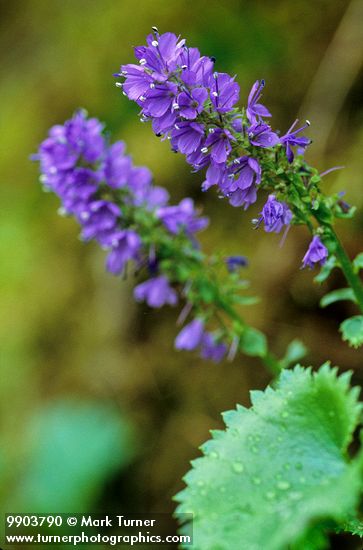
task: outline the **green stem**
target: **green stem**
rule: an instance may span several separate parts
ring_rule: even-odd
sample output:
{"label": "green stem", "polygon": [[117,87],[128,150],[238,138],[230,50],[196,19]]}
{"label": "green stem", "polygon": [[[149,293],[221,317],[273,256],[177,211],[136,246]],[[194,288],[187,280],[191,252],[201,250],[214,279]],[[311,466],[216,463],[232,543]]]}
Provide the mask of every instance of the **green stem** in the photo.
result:
{"label": "green stem", "polygon": [[267,368],[273,375],[275,377],[277,377],[281,372],[283,368],[280,361],[278,360],[276,356],[269,351],[268,351],[265,356],[264,355],[261,359],[264,364]]}
{"label": "green stem", "polygon": [[359,276],[355,273],[353,269],[352,264],[344,248],[335,232],[331,226],[329,226],[330,235],[335,245],[335,253],[340,265],[344,275],[356,298],[357,303],[362,313],[363,313],[363,285],[361,280]]}
{"label": "green stem", "polygon": [[[283,368],[282,364],[279,360],[271,351],[267,351],[265,355],[260,356],[261,361],[274,378],[278,376],[281,372]],[[236,311],[230,306],[221,302],[219,302],[218,306],[225,311],[226,314],[230,316],[230,318],[239,323],[243,328],[246,324]]]}

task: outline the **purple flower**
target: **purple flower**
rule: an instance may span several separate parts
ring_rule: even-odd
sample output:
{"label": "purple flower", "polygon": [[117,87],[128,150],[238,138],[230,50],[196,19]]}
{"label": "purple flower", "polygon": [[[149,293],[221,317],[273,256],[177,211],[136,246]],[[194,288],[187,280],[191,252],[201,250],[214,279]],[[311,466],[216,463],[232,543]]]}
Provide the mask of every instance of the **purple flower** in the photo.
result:
{"label": "purple flower", "polygon": [[225,113],[231,110],[237,102],[239,98],[239,85],[234,81],[234,77],[232,77],[226,73],[214,73],[210,80],[210,95],[212,103],[216,111],[220,113]]}
{"label": "purple flower", "polygon": [[198,171],[210,165],[211,159],[210,155],[208,153],[202,152],[199,148],[193,152],[187,155],[186,159],[189,164],[193,167],[194,171]]}
{"label": "purple flower", "polygon": [[217,363],[221,361],[224,357],[227,351],[227,347],[224,343],[216,341],[211,333],[205,332],[202,338],[201,345],[201,357],[204,359],[209,359]]}
{"label": "purple flower", "polygon": [[178,299],[176,291],[169,285],[168,279],[164,276],[158,276],[136,286],[134,290],[134,296],[137,301],[146,301],[149,306],[155,308],[159,308],[166,304],[174,305],[177,303]]}
{"label": "purple flower", "polygon": [[276,200],[274,195],[269,195],[268,199],[264,206],[262,210],[261,215],[259,222],[263,220],[266,232],[274,232],[279,233],[284,225],[290,224],[292,217],[292,212],[288,207],[286,203],[280,202]]}
{"label": "purple flower", "polygon": [[201,124],[194,122],[184,121],[186,122],[179,122],[172,131],[171,136],[171,142],[174,149],[182,153],[187,155],[192,153],[196,151],[200,146],[204,135],[204,128]]}
{"label": "purple flower", "polygon": [[229,256],[225,258],[226,265],[229,272],[233,273],[237,271],[242,267],[244,267],[248,266],[248,261],[247,257],[239,255],[234,255],[236,256]]}
{"label": "purple flower", "polygon": [[214,63],[212,59],[205,56],[201,56],[199,50],[196,48],[190,48],[184,47],[178,62],[182,68],[181,78],[184,83],[189,86],[208,86],[212,72],[213,74]]}
{"label": "purple flower", "polygon": [[252,87],[248,99],[248,105],[246,111],[247,117],[250,123],[250,124],[254,124],[261,120],[261,117],[270,117],[272,116],[266,107],[258,103],[258,101],[262,95],[262,91],[265,85],[265,80],[260,80],[262,81],[257,80]]}
{"label": "purple flower", "polygon": [[[300,137],[296,135],[305,129],[310,126],[310,122],[308,121],[300,128],[296,130],[293,130],[299,120],[297,118],[286,134],[280,138],[280,142],[285,146],[287,158],[290,163],[292,163],[294,159],[294,155],[292,147],[295,146],[304,151],[307,146],[311,143],[311,140],[303,136]],[[301,151],[298,152],[301,154]]]}
{"label": "purple flower", "polygon": [[[202,185],[202,190],[207,191],[210,187],[214,185],[218,185],[223,191],[224,188],[224,182],[227,177],[228,179],[228,172],[226,166],[223,164],[218,164],[214,162],[211,162],[206,172],[206,178]],[[227,179],[227,185],[231,182]]]}
{"label": "purple flower", "polygon": [[106,263],[106,267],[108,271],[116,275],[120,274],[123,271],[126,264],[129,260],[137,260],[139,256],[139,252],[141,247],[141,240],[138,234],[131,230],[121,230],[113,235],[111,245],[112,245],[112,249],[107,258]]}
{"label": "purple flower", "polygon": [[189,235],[190,235],[203,229],[208,225],[209,221],[207,217],[198,217],[196,210],[195,211],[193,200],[189,198],[185,198],[176,206],[168,206],[157,209],[157,214],[159,218],[170,232],[177,235],[179,232],[184,231]]}
{"label": "purple flower", "polygon": [[109,186],[116,189],[126,186],[128,183],[132,166],[132,162],[130,157],[125,155],[125,146],[124,142],[119,141],[109,147],[106,154],[103,168],[104,176]]}
{"label": "purple flower", "polygon": [[160,117],[152,119],[152,126],[154,133],[158,136],[160,136],[167,133],[174,128],[177,118],[174,110],[170,110]]}
{"label": "purple flower", "polygon": [[125,76],[125,81],[122,86],[124,92],[130,100],[136,101],[140,99],[139,98],[144,96],[146,92],[150,89],[150,85],[154,84],[154,80],[150,74],[146,73],[143,67],[133,64],[121,65],[121,71],[120,76]]}
{"label": "purple flower", "polygon": [[248,129],[248,134],[249,140],[251,144],[259,147],[266,148],[272,147],[276,145],[280,142],[280,138],[276,133],[272,131],[269,125],[264,123],[253,123]]}
{"label": "purple flower", "polygon": [[142,66],[155,72],[154,77],[161,81],[167,77],[171,71],[175,70],[177,66],[177,62],[183,50],[185,40],[180,40],[175,34],[168,32],[161,35],[155,31],[155,35],[151,34],[147,36],[147,42],[148,46],[135,47],[135,55]]}
{"label": "purple flower", "polygon": [[328,257],[328,251],[325,245],[321,242],[320,237],[316,235],[313,238],[303,259],[303,268],[307,267],[312,268],[316,265],[314,264],[320,263],[320,265],[324,265]]}
{"label": "purple flower", "polygon": [[255,158],[244,156],[236,160],[228,177],[223,180],[222,191],[229,197],[229,201],[232,206],[240,206],[244,205],[245,209],[255,202],[257,197],[257,186],[261,181],[261,168],[259,163]]}
{"label": "purple flower", "polygon": [[235,207],[244,206],[245,211],[252,204],[256,202],[257,198],[257,189],[255,185],[251,185],[249,188],[243,189],[238,189],[230,194],[229,201],[231,205]]}
{"label": "purple flower", "polygon": [[86,168],[76,168],[70,173],[66,174],[57,189],[53,189],[61,198],[64,210],[68,213],[78,215],[82,212],[87,210],[92,199],[97,190],[100,177],[98,173]]}
{"label": "purple flower", "polygon": [[175,343],[176,349],[183,350],[194,350],[201,344],[204,333],[204,324],[202,320],[198,318],[196,318],[183,328],[176,338]]}
{"label": "purple flower", "polygon": [[195,88],[190,91],[184,91],[178,95],[177,100],[177,105],[173,107],[178,110],[180,115],[184,118],[191,120],[195,119],[199,113],[201,113],[204,108],[204,103],[208,97],[208,91],[204,88]]}
{"label": "purple flower", "polygon": [[117,220],[121,214],[119,207],[115,204],[109,201],[101,200],[90,202],[85,209],[78,213],[78,221],[83,225],[82,235],[83,239],[87,240],[96,239],[102,244],[106,245],[113,234],[117,224]]}
{"label": "purple flower", "polygon": [[164,115],[169,111],[170,111],[174,102],[177,91],[177,85],[173,83],[167,82],[163,84],[156,84],[154,88],[149,89],[144,96],[140,96],[139,102],[142,107],[142,112],[149,117],[160,117]]}
{"label": "purple flower", "polygon": [[232,148],[230,142],[230,141],[234,139],[231,133],[227,130],[216,128],[209,134],[203,146],[210,149],[210,154],[213,161],[218,164],[225,163]]}

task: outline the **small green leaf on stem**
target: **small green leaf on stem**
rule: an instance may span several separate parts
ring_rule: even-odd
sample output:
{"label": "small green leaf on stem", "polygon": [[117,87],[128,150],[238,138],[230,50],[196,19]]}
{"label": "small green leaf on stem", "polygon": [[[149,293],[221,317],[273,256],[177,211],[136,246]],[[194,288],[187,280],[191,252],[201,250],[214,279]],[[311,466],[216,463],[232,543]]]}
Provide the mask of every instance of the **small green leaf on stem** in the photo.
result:
{"label": "small green leaf on stem", "polygon": [[320,307],[324,308],[338,301],[349,300],[356,303],[356,298],[352,289],[350,288],[341,288],[343,289],[338,289],[328,293],[320,299]]}
{"label": "small green leaf on stem", "polygon": [[363,315],[358,315],[347,319],[341,323],[340,328],[342,335],[343,340],[348,342],[350,346],[356,348],[360,347],[363,343]]}

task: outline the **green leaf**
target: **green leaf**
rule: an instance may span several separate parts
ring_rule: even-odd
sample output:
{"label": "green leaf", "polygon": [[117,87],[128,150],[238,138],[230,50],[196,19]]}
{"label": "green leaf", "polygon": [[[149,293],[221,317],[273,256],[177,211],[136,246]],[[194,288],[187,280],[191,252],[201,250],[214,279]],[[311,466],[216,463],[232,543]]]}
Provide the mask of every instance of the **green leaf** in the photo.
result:
{"label": "green leaf", "polygon": [[356,273],[358,273],[362,268],[363,270],[363,251],[356,256],[356,257],[353,262],[353,268]]}
{"label": "green leaf", "polygon": [[329,277],[332,271],[337,265],[337,260],[335,256],[334,255],[330,255],[326,262],[322,267],[318,275],[314,277],[314,281],[321,284],[322,283]]}
{"label": "green leaf", "polygon": [[282,360],[282,363],[285,369],[286,368],[293,364],[295,364],[303,358],[308,352],[307,348],[303,342],[297,339],[293,339],[295,340],[291,341],[287,348],[285,355]]}
{"label": "green leaf", "polygon": [[72,510],[81,512],[86,509],[90,509],[106,480],[117,470],[128,463],[134,452],[134,438],[130,426],[123,418],[115,407],[95,401],[73,400],[69,399],[52,403],[43,409],[30,421],[27,466],[13,495],[13,501],[8,503],[9,509],[55,512],[62,510]]}
{"label": "green leaf", "polygon": [[347,319],[341,323],[340,328],[342,335],[343,340],[348,342],[350,346],[356,348],[360,347],[363,343],[363,315],[358,315]]}
{"label": "green leaf", "polygon": [[251,327],[246,327],[243,332],[241,338],[240,343],[240,347],[242,351],[248,355],[253,356],[257,356],[261,357],[266,355],[268,349],[266,336],[263,333],[256,329]]}
{"label": "green leaf", "polygon": [[232,300],[234,304],[235,303],[241,305],[247,306],[248,305],[254,305],[260,301],[260,298],[255,296],[247,296],[235,295]]}
{"label": "green leaf", "polygon": [[331,208],[326,204],[324,202],[320,202],[317,209],[315,209],[314,214],[319,221],[324,224],[324,223],[328,223],[328,224],[333,220],[333,216]]}
{"label": "green leaf", "polygon": [[242,547],[247,550],[316,549],[323,547],[326,525],[334,526],[354,516],[361,488],[362,453],[353,461],[349,462],[346,453],[361,412],[361,406],[357,401],[357,390],[349,387],[350,376],[348,372],[339,377],[336,370],[325,364],[315,373],[301,367],[283,371],[274,390],[270,386],[263,392],[251,392],[252,407],[248,409],[238,405],[236,410],[225,412],[223,417],[228,429],[212,433],[213,438],[201,446],[204,456],[192,461],[193,468],[184,477],[187,487],[174,497],[179,503],[176,513],[194,513],[193,548],[197,550],[228,550]]}
{"label": "green leaf", "polygon": [[342,210],[338,204],[338,208],[335,211],[335,216],[336,218],[345,219],[352,219],[354,216],[357,210],[358,209],[354,206],[349,208],[349,210],[347,211]]}
{"label": "green leaf", "polygon": [[351,288],[343,288],[341,289],[335,290],[326,294],[320,301],[320,306],[323,308],[334,303],[338,301],[347,300],[354,301],[352,302],[356,303],[356,299],[354,293]]}

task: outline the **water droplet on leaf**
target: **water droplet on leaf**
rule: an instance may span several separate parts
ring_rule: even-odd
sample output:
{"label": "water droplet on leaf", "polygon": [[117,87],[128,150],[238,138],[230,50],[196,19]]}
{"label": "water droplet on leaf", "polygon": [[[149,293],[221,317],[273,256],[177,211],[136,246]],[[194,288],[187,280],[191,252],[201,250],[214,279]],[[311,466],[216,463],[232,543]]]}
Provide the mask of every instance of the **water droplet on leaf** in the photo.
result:
{"label": "water droplet on leaf", "polygon": [[232,466],[234,472],[237,473],[242,473],[244,471],[244,467],[242,463],[240,462],[234,462]]}
{"label": "water droplet on leaf", "polygon": [[291,486],[289,482],[284,480],[280,480],[277,484],[277,488],[281,490],[288,490]]}

